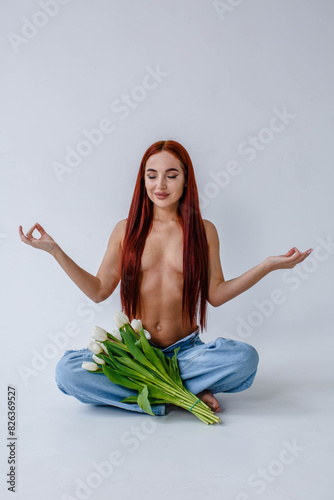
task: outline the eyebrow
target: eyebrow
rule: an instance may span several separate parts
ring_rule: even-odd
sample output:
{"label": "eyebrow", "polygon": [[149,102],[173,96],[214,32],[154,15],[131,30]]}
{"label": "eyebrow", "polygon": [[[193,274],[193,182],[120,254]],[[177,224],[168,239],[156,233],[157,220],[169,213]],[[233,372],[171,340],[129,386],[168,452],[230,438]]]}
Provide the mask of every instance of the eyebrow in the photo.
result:
{"label": "eyebrow", "polygon": [[[169,168],[171,169],[167,169],[166,172],[173,171],[179,172],[180,171],[175,168]],[[149,168],[145,171],[148,172],[150,171],[157,172],[155,169]]]}

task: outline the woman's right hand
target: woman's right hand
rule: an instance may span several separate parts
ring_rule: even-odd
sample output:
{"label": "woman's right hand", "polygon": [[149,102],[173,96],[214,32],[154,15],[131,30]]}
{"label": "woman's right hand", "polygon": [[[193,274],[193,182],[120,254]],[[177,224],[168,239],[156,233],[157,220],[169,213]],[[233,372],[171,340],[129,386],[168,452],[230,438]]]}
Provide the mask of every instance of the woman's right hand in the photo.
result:
{"label": "woman's right hand", "polygon": [[[22,226],[19,226],[19,233],[22,241],[27,244],[35,248],[43,250],[53,255],[58,246],[58,245],[49,234],[46,233],[42,226],[38,223],[37,223],[24,235],[22,230]],[[41,235],[40,239],[33,238],[32,234],[35,228]]]}

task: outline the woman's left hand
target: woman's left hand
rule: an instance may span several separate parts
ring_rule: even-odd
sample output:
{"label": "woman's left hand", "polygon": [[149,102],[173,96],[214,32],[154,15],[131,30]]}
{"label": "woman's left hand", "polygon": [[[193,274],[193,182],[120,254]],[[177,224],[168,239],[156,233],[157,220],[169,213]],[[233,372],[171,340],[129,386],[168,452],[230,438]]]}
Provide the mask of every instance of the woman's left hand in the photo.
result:
{"label": "woman's left hand", "polygon": [[296,247],[292,247],[286,254],[277,256],[271,256],[266,258],[265,261],[270,271],[281,269],[286,269],[293,268],[297,264],[301,262],[311,253],[312,249],[306,250],[308,251],[300,252]]}

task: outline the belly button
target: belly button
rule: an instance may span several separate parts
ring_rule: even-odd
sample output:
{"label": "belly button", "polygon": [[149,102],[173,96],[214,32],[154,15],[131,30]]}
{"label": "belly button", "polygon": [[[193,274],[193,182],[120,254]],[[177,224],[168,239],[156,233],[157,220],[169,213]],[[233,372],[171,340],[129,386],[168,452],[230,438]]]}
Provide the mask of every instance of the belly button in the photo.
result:
{"label": "belly button", "polygon": [[161,326],[158,324],[156,327],[157,330],[161,330]]}

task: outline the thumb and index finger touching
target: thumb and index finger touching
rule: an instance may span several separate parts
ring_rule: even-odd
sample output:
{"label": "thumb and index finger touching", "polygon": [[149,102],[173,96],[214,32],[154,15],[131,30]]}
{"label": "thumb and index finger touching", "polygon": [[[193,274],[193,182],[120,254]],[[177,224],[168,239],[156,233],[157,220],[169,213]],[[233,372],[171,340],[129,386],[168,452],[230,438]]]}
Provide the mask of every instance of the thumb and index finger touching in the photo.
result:
{"label": "thumb and index finger touching", "polygon": [[298,253],[302,253],[295,247],[292,248],[284,255],[288,257]]}
{"label": "thumb and index finger touching", "polygon": [[31,240],[32,239],[37,239],[32,237],[32,234],[35,229],[37,229],[43,237],[43,234],[47,234],[46,233],[44,229],[40,224],[36,222],[26,233],[26,235],[24,235],[21,224],[19,227],[19,233],[21,237]]}
{"label": "thumb and index finger touching", "polygon": [[290,260],[293,260],[297,258],[303,260],[314,250],[311,248],[306,251],[302,252],[300,251],[295,247],[291,248],[284,256],[290,258]]}

